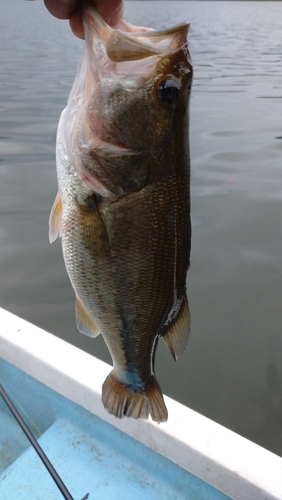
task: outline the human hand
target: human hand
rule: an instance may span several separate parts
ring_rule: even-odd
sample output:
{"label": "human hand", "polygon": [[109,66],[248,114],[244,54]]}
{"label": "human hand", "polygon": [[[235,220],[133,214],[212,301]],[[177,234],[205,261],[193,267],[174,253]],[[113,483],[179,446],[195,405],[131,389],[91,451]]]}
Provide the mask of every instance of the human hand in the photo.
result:
{"label": "human hand", "polygon": [[[84,34],[82,22],[82,10],[83,0],[44,0],[45,5],[46,7],[52,15],[60,19],[69,19],[70,26],[74,34],[78,37],[84,39]],[[112,26],[117,25],[122,17],[123,13],[123,0],[96,0],[93,4],[107,23]]]}

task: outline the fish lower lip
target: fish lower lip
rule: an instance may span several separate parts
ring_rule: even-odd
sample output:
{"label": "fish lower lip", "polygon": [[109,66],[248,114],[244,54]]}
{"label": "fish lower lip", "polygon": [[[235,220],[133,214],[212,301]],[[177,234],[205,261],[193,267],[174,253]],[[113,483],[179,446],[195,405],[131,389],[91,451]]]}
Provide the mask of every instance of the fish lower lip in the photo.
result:
{"label": "fish lower lip", "polygon": [[116,148],[117,150],[132,151],[132,148],[127,144],[121,140],[115,138],[114,134],[108,127],[108,126],[101,122],[100,123],[98,118],[93,114],[91,118],[91,123],[88,123],[89,129],[89,136],[91,137],[90,142],[88,145],[90,149],[99,148],[110,148],[108,149]]}
{"label": "fish lower lip", "polygon": [[124,144],[122,143],[114,143],[105,141],[101,141],[100,145],[97,146],[97,150],[105,150],[109,152],[120,154],[121,152],[124,153],[135,153],[135,151]]}
{"label": "fish lower lip", "polygon": [[116,147],[117,146],[122,149],[131,150],[125,143],[119,142],[120,143],[116,143]]}
{"label": "fish lower lip", "polygon": [[119,149],[128,151],[132,151],[132,150],[128,145],[123,142],[119,141],[115,141],[114,139],[105,137],[107,138],[101,140],[107,144],[107,145],[115,147]]}
{"label": "fish lower lip", "polygon": [[97,134],[93,134],[89,142],[85,144],[81,147],[81,151],[86,150],[103,150],[108,151],[113,153],[116,152],[117,154],[133,153],[135,152],[131,147],[120,141],[116,141],[111,137],[100,136]]}

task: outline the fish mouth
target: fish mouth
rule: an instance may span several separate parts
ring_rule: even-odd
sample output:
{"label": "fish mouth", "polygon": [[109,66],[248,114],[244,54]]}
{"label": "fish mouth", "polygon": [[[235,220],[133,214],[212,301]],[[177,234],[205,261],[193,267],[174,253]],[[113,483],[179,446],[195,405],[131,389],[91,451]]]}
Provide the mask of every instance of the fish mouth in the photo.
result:
{"label": "fish mouth", "polygon": [[[133,95],[135,91],[144,86],[155,71],[159,62],[166,59],[164,64],[168,65],[167,61],[172,55],[184,51],[188,59],[187,41],[187,35],[189,28],[189,24],[185,23],[165,30],[155,31],[144,28],[136,28],[123,19],[120,22],[115,28],[108,26],[96,9],[86,1],[83,17],[83,23],[87,48],[86,54],[90,75],[87,80],[92,83],[84,91],[84,97],[87,102],[87,126],[93,135],[96,147],[119,150],[126,154],[145,147],[123,137],[121,133],[115,134],[114,130],[109,130],[112,123],[111,117],[107,110],[111,107],[115,109],[115,102],[108,103],[106,98],[111,98],[110,93],[103,96],[103,88],[110,88],[115,80],[116,89],[125,89],[129,94]],[[190,68],[186,68],[184,63],[175,61],[175,65],[178,69],[172,68],[175,72],[179,71],[179,77],[168,75],[173,79],[178,81],[179,85],[184,72],[190,72]],[[93,139],[89,132],[88,137],[89,147],[94,148]],[[119,126],[119,122],[115,122],[115,129]]]}
{"label": "fish mouth", "polygon": [[[118,195],[142,189],[147,181],[148,173],[145,167],[144,157],[153,149],[159,149],[165,145],[162,137],[157,144],[153,144],[150,133],[144,143],[130,134],[123,134],[124,112],[122,104],[126,92],[132,96],[140,87],[144,87],[155,71],[159,61],[163,66],[163,61],[180,52],[188,56],[187,39],[189,24],[185,23],[165,30],[155,31],[133,26],[123,19],[116,28],[111,28],[103,19],[95,8],[87,0],[84,2],[83,23],[87,49],[81,64],[81,75],[71,97],[73,101],[73,110],[78,109],[76,123],[73,135],[79,157],[74,164],[77,171],[83,181],[93,190],[104,197],[109,197],[113,194]],[[111,109],[115,109],[115,102],[110,91],[102,89],[113,89],[113,81],[117,89],[126,90],[123,95],[121,90],[118,95],[121,112],[113,123]],[[130,110],[133,121],[140,124],[131,106]],[[113,170],[113,162],[119,166]],[[181,80],[180,68],[178,76]],[[179,65],[178,61],[171,63]]]}
{"label": "fish mouth", "polygon": [[[156,31],[146,28],[133,26],[124,19],[114,28],[110,27],[103,19],[95,8],[86,2],[83,18],[83,23],[86,42],[88,46],[88,50],[92,51],[93,45],[92,34],[91,30],[95,30],[105,49],[109,60],[115,63],[125,63],[138,61],[140,65],[140,60],[153,57],[162,58],[164,54],[170,55],[179,50],[182,46],[186,44],[187,35],[190,25],[187,23],[183,23],[168,29]],[[124,65],[119,65],[116,70],[125,70]],[[143,73],[145,67],[141,65]],[[151,62],[147,60],[147,64]]]}

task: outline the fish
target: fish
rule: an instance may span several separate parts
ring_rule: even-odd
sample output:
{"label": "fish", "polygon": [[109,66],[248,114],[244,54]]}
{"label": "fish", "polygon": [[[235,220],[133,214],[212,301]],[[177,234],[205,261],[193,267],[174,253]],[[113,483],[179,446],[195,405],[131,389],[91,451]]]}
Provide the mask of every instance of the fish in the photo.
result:
{"label": "fish", "polygon": [[49,238],[51,243],[61,236],[64,261],[76,298],[76,323],[79,331],[95,339],[101,332],[113,360],[113,368],[102,386],[102,402],[106,410],[115,417],[150,418],[157,422],[167,422],[168,414],[161,389],[155,375],[155,356],[158,342],[161,337],[177,361],[187,346],[190,329],[190,316],[186,287],[186,278],[190,262],[191,233],[190,200],[189,106],[193,71],[187,40],[189,26],[186,22],[170,29],[157,31],[133,26],[123,19],[117,27],[111,28],[93,7],[86,2],[83,15],[86,49],[79,63],[76,77],[65,108],[61,115],[57,132],[56,155],[58,190],[49,218]]}

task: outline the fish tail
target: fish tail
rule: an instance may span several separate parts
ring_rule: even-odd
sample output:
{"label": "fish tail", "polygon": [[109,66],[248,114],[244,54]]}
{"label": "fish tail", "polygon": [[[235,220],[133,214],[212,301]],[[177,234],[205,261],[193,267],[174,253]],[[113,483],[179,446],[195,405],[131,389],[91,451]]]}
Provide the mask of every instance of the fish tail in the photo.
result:
{"label": "fish tail", "polygon": [[117,378],[113,369],[104,382],[102,389],[102,401],[105,408],[109,413],[114,415],[119,418],[126,416],[136,419],[141,418],[148,419],[150,413],[153,421],[159,422],[163,422],[167,421],[168,415],[167,409],[165,405],[162,393],[159,385],[155,378],[153,380],[144,390],[138,392],[136,391],[132,391],[128,385],[120,382]]}

